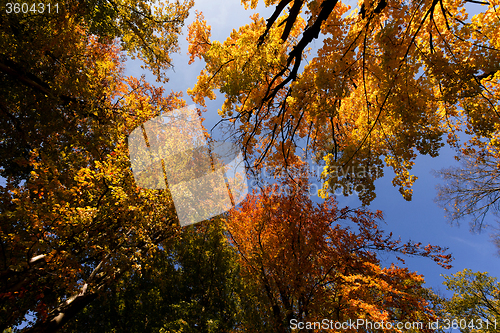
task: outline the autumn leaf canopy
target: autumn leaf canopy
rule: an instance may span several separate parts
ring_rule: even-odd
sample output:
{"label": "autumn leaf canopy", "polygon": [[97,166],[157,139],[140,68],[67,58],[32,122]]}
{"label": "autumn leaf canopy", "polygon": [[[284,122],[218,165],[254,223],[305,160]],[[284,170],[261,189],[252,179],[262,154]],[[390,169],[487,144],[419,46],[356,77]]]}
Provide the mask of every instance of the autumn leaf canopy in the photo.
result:
{"label": "autumn leaf canopy", "polygon": [[[389,167],[396,173],[392,182],[407,200],[411,199],[412,185],[418,177],[410,173],[418,154],[436,157],[445,141],[456,149],[466,148],[479,138],[496,146],[500,115],[499,111],[500,23],[498,19],[498,1],[457,1],[453,0],[395,1],[359,1],[357,10],[342,1],[283,1],[265,1],[265,6],[274,6],[274,13],[266,20],[258,15],[252,16],[252,22],[236,30],[223,42],[210,40],[210,27],[201,14],[190,27],[189,38],[191,59],[202,58],[206,64],[190,94],[195,102],[204,105],[206,98],[213,99],[217,90],[225,95],[225,101],[219,112],[231,129],[232,138],[243,146],[250,166],[258,168],[264,163],[271,168],[281,165],[292,165],[295,158],[312,157],[323,166],[323,197],[338,189],[346,195],[358,192],[363,203],[368,204],[375,198],[374,181],[383,176],[383,167]],[[460,143],[459,133],[466,133],[472,138],[470,142]],[[246,7],[256,8],[258,1],[242,1]],[[345,170],[354,170],[360,175],[351,179]]]}

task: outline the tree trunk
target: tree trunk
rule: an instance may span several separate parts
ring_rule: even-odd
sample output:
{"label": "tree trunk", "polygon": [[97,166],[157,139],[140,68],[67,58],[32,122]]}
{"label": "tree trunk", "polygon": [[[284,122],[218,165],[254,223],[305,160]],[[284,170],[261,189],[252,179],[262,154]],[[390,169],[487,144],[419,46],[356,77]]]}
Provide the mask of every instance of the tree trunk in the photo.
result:
{"label": "tree trunk", "polygon": [[74,317],[97,297],[99,295],[96,293],[92,293],[84,291],[80,294],[63,303],[56,309],[51,313],[45,321],[37,323],[32,327],[25,332],[27,333],[44,333],[55,332],[59,330],[64,324]]}

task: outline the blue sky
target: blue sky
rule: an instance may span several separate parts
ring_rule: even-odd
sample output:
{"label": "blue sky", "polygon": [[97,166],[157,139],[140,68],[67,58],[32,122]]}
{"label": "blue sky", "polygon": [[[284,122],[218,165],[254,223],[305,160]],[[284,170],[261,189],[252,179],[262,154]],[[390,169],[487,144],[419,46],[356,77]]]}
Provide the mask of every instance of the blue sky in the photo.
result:
{"label": "blue sky", "polygon": [[[411,202],[405,201],[397,189],[393,187],[391,181],[394,175],[388,168],[384,170],[385,176],[375,182],[377,196],[369,208],[373,210],[381,210],[384,214],[385,225],[380,226],[388,232],[392,232],[396,237],[400,236],[403,241],[411,240],[449,248],[449,252],[453,255],[452,269],[448,270],[442,268],[428,258],[406,258],[406,265],[412,270],[424,275],[427,285],[447,294],[442,283],[444,279],[441,274],[451,274],[467,268],[477,271],[487,271],[492,276],[500,277],[500,258],[497,254],[497,248],[491,243],[488,232],[473,234],[469,232],[468,221],[464,221],[460,227],[448,224],[444,216],[444,211],[433,202],[437,193],[435,186],[443,180],[434,177],[432,171],[457,165],[451,149],[445,146],[438,157],[418,156],[412,173],[419,177],[413,187],[413,198]],[[175,69],[168,74],[170,81],[163,86],[168,90],[183,91],[188,104],[193,103],[185,93],[188,88],[193,87],[204,63],[198,60],[188,67],[187,43],[185,39],[187,35],[187,25],[194,20],[195,15],[194,10],[202,11],[208,24],[212,27],[212,39],[223,41],[232,30],[250,22],[249,16],[254,12],[245,10],[238,0],[222,1],[201,1],[197,0],[184,29],[184,35],[180,37],[181,51],[172,57]],[[208,111],[204,125],[209,129],[220,119],[216,110],[221,107],[224,99],[220,97],[207,103]],[[341,206],[348,205],[354,207],[361,205],[354,195],[350,197],[338,197]],[[139,67],[139,63],[130,61],[127,65],[127,74],[138,75],[143,73]],[[270,16],[273,10],[259,5],[256,11],[266,18]],[[382,254],[383,264],[388,266],[395,259],[391,256]],[[145,75],[152,83],[155,79],[150,75]],[[494,218],[490,216],[488,222],[495,223]]]}

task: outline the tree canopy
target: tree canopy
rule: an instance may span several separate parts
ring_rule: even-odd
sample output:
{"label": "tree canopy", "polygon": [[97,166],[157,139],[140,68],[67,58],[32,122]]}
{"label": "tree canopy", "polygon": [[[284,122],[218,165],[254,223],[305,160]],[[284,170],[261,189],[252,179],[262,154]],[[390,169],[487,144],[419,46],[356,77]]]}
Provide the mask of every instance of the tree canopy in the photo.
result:
{"label": "tree canopy", "polygon": [[127,272],[122,282],[108,286],[107,290],[88,306],[72,321],[65,326],[64,331],[69,333],[74,332],[138,332],[231,332],[240,320],[239,298],[242,282],[239,275],[239,270],[234,251],[229,245],[220,219],[213,219],[197,225],[187,227],[180,236],[172,240],[169,247],[141,259],[141,270],[134,272]]}
{"label": "tree canopy", "polygon": [[[314,204],[308,195],[302,174],[293,181],[286,177],[273,186],[264,188],[262,192],[250,195],[241,208],[231,213],[227,221],[227,227],[233,243],[239,254],[243,279],[256,289],[259,317],[248,321],[244,331],[257,332],[290,332],[294,322],[320,322],[325,318],[338,322],[361,319],[374,322],[432,322],[437,318],[422,287],[423,277],[408,269],[393,264],[389,267],[382,267],[379,255],[384,252],[396,254],[404,264],[404,256],[413,255],[431,258],[441,266],[450,268],[451,255],[444,253],[445,249],[431,245],[424,246],[420,243],[410,242],[404,243],[381,230],[382,213],[362,209],[338,208],[336,201],[332,198],[320,204]],[[371,331],[364,326],[346,331],[358,332]],[[421,332],[434,331],[426,328]]]}
{"label": "tree canopy", "polygon": [[9,14],[2,10],[0,29],[0,135],[1,149],[0,174],[5,180],[0,189],[0,330],[22,323],[28,315],[35,319],[30,332],[54,331],[82,309],[103,290],[137,265],[141,257],[178,233],[175,211],[169,193],[138,188],[131,173],[126,142],[128,132],[164,110],[171,110],[184,105],[178,94],[165,95],[163,89],[154,87],[141,79],[123,76],[123,56],[136,54],[161,78],[168,67],[169,53],[177,49],[177,36],[192,2],[179,2],[153,7],[142,1],[70,1],[60,5],[58,11],[38,13],[26,12]]}
{"label": "tree canopy", "polygon": [[[225,101],[219,113],[226,119],[234,140],[243,146],[250,166],[258,169],[264,163],[271,168],[281,165],[290,166],[297,157],[314,156],[323,166],[324,196],[339,189],[346,195],[357,191],[363,203],[368,204],[375,198],[374,181],[383,176],[383,166],[390,167],[396,174],[392,182],[407,200],[411,200],[412,186],[417,177],[410,172],[418,154],[437,156],[445,140],[454,148],[460,148],[459,133],[464,132],[472,136],[471,145],[479,138],[495,144],[499,121],[499,72],[500,62],[498,1],[435,0],[413,1],[359,1],[360,11],[353,11],[342,1],[265,0],[266,6],[274,6],[275,10],[267,22],[257,14],[252,17],[252,22],[235,31],[223,42],[210,40],[210,27],[201,14],[191,26],[189,35],[191,60],[202,58],[206,64],[190,94],[195,101],[203,105],[206,98],[214,98],[216,89],[225,95]],[[244,6],[254,8],[259,1],[243,1]],[[314,53],[308,48],[316,38],[318,49]],[[469,14],[472,5],[477,14]]]}
{"label": "tree canopy", "polygon": [[500,319],[500,284],[496,278],[489,276],[487,272],[474,272],[469,269],[465,269],[450,276],[445,276],[446,281],[444,283],[447,289],[453,292],[453,296],[448,299],[442,299],[440,303],[444,317],[448,320],[446,323],[457,328],[462,332],[466,333],[479,332],[497,332]]}
{"label": "tree canopy", "polygon": [[[445,209],[449,223],[458,224],[468,219],[471,231],[480,232],[484,229],[489,230],[496,246],[500,251],[500,239],[498,215],[500,211],[500,188],[499,184],[500,148],[497,143],[497,132],[491,140],[475,140],[475,146],[470,145],[459,154],[460,166],[439,170],[436,174],[443,179],[444,183],[438,186],[438,194],[435,201]],[[496,218],[496,223],[490,222],[491,217]]]}

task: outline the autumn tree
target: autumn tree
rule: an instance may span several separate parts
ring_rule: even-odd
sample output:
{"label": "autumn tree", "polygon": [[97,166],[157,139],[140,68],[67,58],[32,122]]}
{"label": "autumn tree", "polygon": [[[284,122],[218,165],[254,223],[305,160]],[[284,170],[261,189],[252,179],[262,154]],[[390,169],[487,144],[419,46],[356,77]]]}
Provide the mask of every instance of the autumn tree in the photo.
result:
{"label": "autumn tree", "polygon": [[4,179],[0,192],[0,330],[25,322],[29,313],[33,319],[25,330],[32,332],[55,331],[122,277],[138,268],[143,256],[153,252],[164,242],[177,235],[179,230],[172,200],[168,192],[137,188],[130,168],[127,135],[136,127],[159,114],[185,105],[178,94],[165,95],[163,89],[153,87],[142,79],[123,76],[123,59],[124,55],[138,56],[161,80],[170,64],[169,53],[177,48],[177,35],[192,2],[153,4],[147,1],[118,1],[70,1],[59,4],[59,11],[9,13],[2,9],[0,29],[0,144],[0,174]]}
{"label": "autumn tree", "polygon": [[98,36],[101,40],[105,39],[110,40],[119,39],[121,49],[128,52],[132,59],[137,58],[143,62],[145,67],[151,70],[158,80],[168,81],[167,70],[173,67],[171,54],[179,50],[177,40],[184,22],[188,15],[188,11],[194,4],[194,0],[185,0],[173,2],[163,1],[119,0],[88,0],[84,1],[69,1],[65,7],[70,15],[74,15],[75,19],[85,22],[89,33]]}
{"label": "autumn tree", "polygon": [[[388,321],[416,321],[431,322],[435,315],[423,290],[423,276],[392,263],[389,267],[383,267],[379,257],[380,253],[394,253],[401,261],[405,255],[429,257],[442,266],[449,268],[450,254],[444,254],[444,249],[431,245],[424,246],[420,243],[408,242],[404,243],[381,230],[379,226],[382,216],[381,211],[373,212],[363,209],[338,208],[335,200],[331,198],[317,205],[309,198],[306,178],[297,176],[294,180],[286,176],[277,184],[264,188],[262,192],[250,195],[240,208],[232,211],[227,221],[227,226],[232,242],[238,251],[243,279],[250,291],[254,288],[254,309],[258,309],[257,313],[249,312],[243,331],[254,332],[290,332],[293,321],[320,321],[325,318],[340,322],[348,320],[364,319],[375,322]],[[357,327],[357,332],[368,331],[363,327]]]}
{"label": "autumn tree", "polygon": [[500,149],[498,137],[498,131],[487,140],[475,139],[461,150],[457,158],[460,162],[460,166],[439,170],[435,174],[442,179],[443,183],[438,185],[438,194],[435,200],[445,211],[449,222],[457,224],[468,221],[472,232],[479,232],[487,230],[490,234],[495,245],[500,249],[500,233],[498,216],[499,212],[500,186],[499,181]]}
{"label": "autumn tree", "polygon": [[[417,154],[437,156],[445,140],[455,148],[459,147],[459,134],[464,129],[473,134],[471,143],[478,139],[492,140],[499,123],[499,107],[500,22],[498,18],[498,1],[437,0],[407,1],[400,0],[358,1],[358,8],[354,9],[341,1],[272,0],[264,3],[276,9],[267,21],[255,14],[251,23],[233,31],[224,42],[210,40],[210,27],[201,14],[189,29],[191,62],[200,57],[206,64],[190,94],[195,102],[203,105],[206,98],[213,99],[217,90],[225,94],[225,101],[219,112],[225,119],[232,138],[242,146],[250,166],[258,168],[265,164],[271,168],[281,165],[290,166],[299,155],[312,156],[324,165],[322,196],[339,189],[347,196],[357,190],[364,205],[375,198],[374,181],[383,176],[384,166],[389,167],[396,173],[393,182],[406,200],[411,200],[411,187],[417,177],[410,172]],[[258,0],[243,0],[245,7],[255,8]],[[359,176],[353,178],[348,170],[354,169]],[[315,44],[318,50],[308,50]],[[472,7],[477,14],[469,14]]]}
{"label": "autumn tree", "polygon": [[[443,179],[443,183],[438,186],[438,194],[435,201],[446,211],[449,222],[458,224],[468,220],[472,231],[478,232],[484,229],[489,229],[494,237],[498,239],[498,223],[489,222],[489,218],[498,217],[500,206],[500,179],[499,175],[500,153],[498,137],[498,133],[490,140],[476,140],[474,146],[463,148],[460,154],[460,166],[437,171],[436,175]],[[496,244],[500,247],[497,240]]]}
{"label": "autumn tree", "polygon": [[499,209],[498,202],[500,189],[499,185],[497,161],[488,156],[481,158],[472,158],[468,157],[464,158],[461,167],[440,170],[437,174],[444,179],[444,184],[439,186],[438,196],[437,200],[448,213],[450,221],[457,222],[469,216],[472,218],[471,224],[473,229],[479,230],[483,227],[485,219],[489,213],[498,214]]}
{"label": "autumn tree", "polygon": [[448,290],[453,292],[453,296],[449,298],[442,297],[440,302],[443,309],[444,317],[447,318],[446,325],[456,328],[465,333],[480,332],[498,332],[498,327],[500,320],[500,285],[496,278],[489,276],[487,272],[473,272],[469,269],[465,269],[450,276],[445,276],[445,280],[444,284]]}

